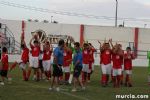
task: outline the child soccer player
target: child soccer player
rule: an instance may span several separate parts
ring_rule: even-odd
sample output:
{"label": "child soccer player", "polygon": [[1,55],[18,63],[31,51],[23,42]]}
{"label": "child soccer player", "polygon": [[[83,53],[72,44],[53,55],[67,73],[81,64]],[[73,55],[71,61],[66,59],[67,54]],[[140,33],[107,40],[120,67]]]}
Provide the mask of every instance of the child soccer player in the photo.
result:
{"label": "child soccer player", "polygon": [[132,87],[131,80],[130,80],[132,72],[132,60],[135,58],[133,52],[132,54],[131,49],[132,48],[128,47],[127,46],[126,51],[124,54],[124,67],[126,75],[125,84],[125,86]]}
{"label": "child soccer player", "polygon": [[88,82],[90,82],[90,78],[92,73],[93,73],[94,69],[94,52],[96,52],[96,50],[92,45],[91,43],[88,43],[89,47],[88,49],[89,51],[89,65],[88,78]]}
{"label": "child soccer player", "polygon": [[90,57],[89,59],[90,54],[89,56],[88,44],[86,43],[84,43],[83,46],[82,54],[83,58],[83,62],[82,75],[82,80],[85,86],[86,82],[87,84],[87,79],[89,68],[89,61]]}
{"label": "child soccer player", "polygon": [[18,66],[22,69],[23,75],[23,79],[24,81],[28,81],[26,69],[27,64],[29,60],[29,49],[28,49],[24,40],[22,40],[21,43],[22,54],[21,55],[21,60],[19,61],[15,61],[12,65],[10,69],[10,71],[15,68],[18,63],[20,65]]}
{"label": "child soccer player", "polygon": [[79,42],[76,42],[74,45],[74,47],[76,51],[75,55],[74,53],[73,62],[74,67],[73,80],[73,87],[72,92],[76,92],[77,90],[77,82],[78,82],[83,90],[85,89],[85,88],[82,83],[82,81],[80,81],[79,77],[81,73],[82,67],[82,59],[83,61],[82,57],[82,53],[80,49],[80,45]]}
{"label": "child soccer player", "polygon": [[104,88],[108,83],[109,77],[109,76],[111,73],[111,59],[112,51],[111,51],[109,43],[104,43],[102,47],[100,48],[101,56],[101,64],[102,74],[101,83]]}
{"label": "child soccer player", "polygon": [[113,68],[112,70],[113,78],[114,87],[116,88],[117,86],[117,88],[120,87],[120,83],[122,71],[122,67],[121,64],[122,66],[122,61],[121,60],[123,59],[121,59],[123,55],[122,49],[120,49],[118,44],[117,44],[113,47],[112,54]]}
{"label": "child soccer player", "polygon": [[4,47],[2,49],[2,55],[1,62],[2,66],[0,67],[2,67],[0,73],[2,80],[2,82],[0,82],[1,85],[4,85],[4,81],[6,77],[8,80],[7,73],[9,68],[8,59],[7,49],[8,48]]}
{"label": "child soccer player", "polygon": [[63,67],[65,75],[65,82],[67,83],[69,79],[70,73],[70,66],[71,62],[69,62],[73,60],[71,59],[72,53],[70,48],[69,48],[67,43],[65,43],[63,57],[64,55],[64,60]]}
{"label": "child soccer player", "polygon": [[56,85],[56,91],[60,91],[59,84],[59,77],[63,75],[62,71],[63,59],[64,59],[63,56],[64,40],[60,39],[62,40],[59,40],[58,47],[55,48],[53,55],[54,55],[53,66],[53,79],[51,85],[52,86],[48,89],[51,91],[52,90],[54,85]]}
{"label": "child soccer player", "polygon": [[51,67],[50,62],[52,51],[52,47],[51,49],[49,41],[46,41],[44,45],[44,46],[43,50],[44,49],[43,53],[44,51],[43,56],[43,66],[45,74],[47,78],[47,80],[50,80],[51,76],[51,72],[50,67],[50,65]]}
{"label": "child soccer player", "polygon": [[[123,80],[124,74],[123,76],[124,72],[124,61],[123,63],[124,59],[122,55],[121,58],[121,62],[122,66],[121,64],[122,70],[122,71],[120,79],[120,84],[123,85]],[[123,53],[121,54],[124,54],[124,52],[122,49],[122,45],[120,44],[118,44],[118,47],[121,48],[119,49],[123,51],[119,51]]]}
{"label": "child soccer player", "polygon": [[[34,68],[34,70],[36,75],[36,81],[39,81],[40,76],[39,76],[39,54],[40,54],[40,44],[39,41],[37,39],[34,40],[35,37],[32,37],[32,39],[30,40],[31,54],[32,57],[31,57],[32,58],[30,62],[30,68],[28,69],[28,80],[30,76],[30,73],[31,73],[31,67]],[[33,41],[33,44],[32,44],[32,41]],[[33,40],[34,40],[34,41]]]}

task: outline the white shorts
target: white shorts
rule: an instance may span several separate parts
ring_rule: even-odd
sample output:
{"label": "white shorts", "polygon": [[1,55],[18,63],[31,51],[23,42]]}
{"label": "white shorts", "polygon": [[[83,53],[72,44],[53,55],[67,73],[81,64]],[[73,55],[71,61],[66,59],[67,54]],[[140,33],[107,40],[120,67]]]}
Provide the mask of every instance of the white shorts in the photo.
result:
{"label": "white shorts", "polygon": [[124,71],[124,65],[120,66],[122,67],[122,71]]}
{"label": "white shorts", "polygon": [[49,71],[50,70],[50,66],[51,66],[50,60],[45,60],[44,62],[44,59],[42,63],[44,71]]}
{"label": "white shorts", "polygon": [[30,60],[31,60],[30,63],[30,67],[37,68],[39,67],[39,61],[38,57],[31,57]]}
{"label": "white shorts", "polygon": [[70,67],[69,66],[65,66],[64,68],[63,66],[63,72],[68,73],[70,72]]}
{"label": "white shorts", "polygon": [[83,72],[87,72],[87,74],[90,70],[89,69],[89,64],[83,64],[82,72],[83,70]]}
{"label": "white shorts", "polygon": [[24,69],[26,69],[26,65],[28,65],[22,62],[20,63],[19,64],[19,68],[26,70]]}
{"label": "white shorts", "polygon": [[111,74],[111,67],[112,69],[111,64],[106,64],[108,65],[101,64],[102,74]]}
{"label": "white shorts", "polygon": [[132,70],[125,70],[125,74],[127,75],[131,75],[132,74]]}
{"label": "white shorts", "polygon": [[22,62],[24,61],[20,60],[17,60],[18,65],[19,63],[19,68],[24,69],[26,69],[26,65],[28,65]]}
{"label": "white shorts", "polygon": [[90,67],[88,63],[88,66],[87,73],[90,73],[95,70],[94,69],[93,63],[91,63],[91,68],[92,66],[91,70],[89,67]]}
{"label": "white shorts", "polygon": [[113,67],[113,76],[117,76],[122,74],[122,69],[121,68],[119,69],[114,69]]}

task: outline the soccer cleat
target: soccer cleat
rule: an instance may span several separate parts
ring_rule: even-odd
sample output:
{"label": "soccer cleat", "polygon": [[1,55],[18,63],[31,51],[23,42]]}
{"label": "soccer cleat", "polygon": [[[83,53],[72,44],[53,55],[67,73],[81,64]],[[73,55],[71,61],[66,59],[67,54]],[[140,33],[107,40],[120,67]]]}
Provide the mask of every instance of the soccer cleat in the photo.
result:
{"label": "soccer cleat", "polygon": [[36,76],[34,75],[32,79],[32,80],[36,80]]}
{"label": "soccer cleat", "polygon": [[12,78],[10,77],[9,76],[8,81],[12,81]]}
{"label": "soccer cleat", "polygon": [[4,82],[0,82],[0,85],[4,85]]}
{"label": "soccer cleat", "polygon": [[52,91],[54,89],[50,87],[49,90],[50,91]]}
{"label": "soccer cleat", "polygon": [[77,91],[74,87],[74,89],[72,89],[72,92],[76,92]]}
{"label": "soccer cleat", "polygon": [[58,88],[57,86],[56,91],[59,92],[60,90],[59,86]]}
{"label": "soccer cleat", "polygon": [[82,86],[82,90],[85,90],[87,88],[83,87]]}

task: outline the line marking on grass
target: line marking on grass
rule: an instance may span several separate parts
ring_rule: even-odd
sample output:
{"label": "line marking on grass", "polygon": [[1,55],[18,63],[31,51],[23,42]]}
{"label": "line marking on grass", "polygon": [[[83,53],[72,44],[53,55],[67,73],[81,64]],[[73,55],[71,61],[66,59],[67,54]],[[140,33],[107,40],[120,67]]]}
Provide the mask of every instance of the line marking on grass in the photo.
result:
{"label": "line marking on grass", "polygon": [[[89,99],[84,97],[72,94],[68,92],[61,91],[57,93],[61,93],[69,96],[74,97],[78,99],[85,100],[89,100]],[[24,83],[23,81],[23,84],[26,84],[32,87],[34,87],[46,89],[48,90],[48,87],[36,85],[34,85],[31,83]],[[64,90],[67,91],[68,90],[69,92],[69,89],[64,89],[60,88],[60,90]],[[71,91],[70,90],[70,92],[71,92]]]}
{"label": "line marking on grass", "polygon": [[89,100],[89,99],[79,96],[71,94],[71,93],[61,91],[60,93],[70,96],[80,99],[85,100]]}

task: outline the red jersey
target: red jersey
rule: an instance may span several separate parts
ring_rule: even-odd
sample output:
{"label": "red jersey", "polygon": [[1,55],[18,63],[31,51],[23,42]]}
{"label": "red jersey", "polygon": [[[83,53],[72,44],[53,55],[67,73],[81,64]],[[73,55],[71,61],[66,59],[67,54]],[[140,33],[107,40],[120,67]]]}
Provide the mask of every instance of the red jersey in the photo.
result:
{"label": "red jersey", "polygon": [[106,65],[111,63],[111,56],[112,54],[110,49],[106,50],[105,49],[102,53],[101,51],[101,57],[100,55],[101,59],[101,64],[102,64]]}
{"label": "red jersey", "polygon": [[49,51],[45,50],[44,51],[43,56],[43,60],[50,60],[51,58],[52,51],[48,50]]}
{"label": "red jersey", "polygon": [[127,70],[132,70],[132,64],[133,54],[130,54],[124,53],[124,58],[125,56],[124,63],[124,69]]}
{"label": "red jersey", "polygon": [[40,47],[39,46],[35,46],[31,45],[32,52],[31,53],[33,57],[38,57],[40,52]]}
{"label": "red jersey", "polygon": [[[121,63],[123,66],[124,59],[122,55],[121,58]],[[124,52],[123,49],[122,52]]]}
{"label": "red jersey", "polygon": [[65,67],[70,65],[70,60],[69,62],[70,58],[70,52],[66,50],[64,50],[63,55],[64,62],[63,63],[64,68]]}
{"label": "red jersey", "polygon": [[87,50],[83,50],[82,52],[83,60],[83,64],[89,64],[89,59],[90,55],[89,57],[89,51]]}
{"label": "red jersey", "polygon": [[8,54],[4,53],[3,52],[1,61],[2,63],[2,70],[8,70],[9,65],[8,64]]}
{"label": "red jersey", "polygon": [[117,54],[113,54],[112,56],[113,64],[113,68],[115,69],[119,69],[123,67],[121,66],[122,64],[122,58],[120,57],[123,57]]}
{"label": "red jersey", "polygon": [[28,48],[24,48],[22,53],[21,60],[25,63],[27,63],[29,60],[29,49]]}

